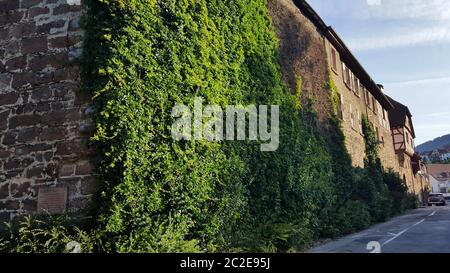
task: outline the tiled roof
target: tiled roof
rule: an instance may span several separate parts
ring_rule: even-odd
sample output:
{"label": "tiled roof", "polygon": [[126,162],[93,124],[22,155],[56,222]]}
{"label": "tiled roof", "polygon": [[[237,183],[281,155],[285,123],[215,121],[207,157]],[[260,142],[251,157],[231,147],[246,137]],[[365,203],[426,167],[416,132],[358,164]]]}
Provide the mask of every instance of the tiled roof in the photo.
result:
{"label": "tiled roof", "polygon": [[[437,179],[446,177],[449,178],[450,176],[450,164],[429,164],[428,166],[427,164],[428,173]],[[445,172],[446,176],[441,175]]]}

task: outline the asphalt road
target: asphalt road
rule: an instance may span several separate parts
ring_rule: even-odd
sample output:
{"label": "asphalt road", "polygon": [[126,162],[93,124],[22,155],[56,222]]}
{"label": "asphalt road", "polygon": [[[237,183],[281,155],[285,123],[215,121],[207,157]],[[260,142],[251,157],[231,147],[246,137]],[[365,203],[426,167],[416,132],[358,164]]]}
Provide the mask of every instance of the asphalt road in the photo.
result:
{"label": "asphalt road", "polygon": [[410,212],[404,215],[394,218],[388,222],[376,225],[366,230],[316,247],[308,251],[310,253],[408,253],[450,253],[450,204],[445,207],[435,207],[421,208]]}

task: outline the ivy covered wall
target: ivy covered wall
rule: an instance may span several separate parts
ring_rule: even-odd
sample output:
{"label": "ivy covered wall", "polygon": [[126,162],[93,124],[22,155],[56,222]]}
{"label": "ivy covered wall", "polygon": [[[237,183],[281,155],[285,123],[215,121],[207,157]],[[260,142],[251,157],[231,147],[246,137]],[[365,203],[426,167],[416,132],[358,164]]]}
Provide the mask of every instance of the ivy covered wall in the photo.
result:
{"label": "ivy covered wall", "polygon": [[[23,242],[33,241],[36,245],[30,252],[61,251],[61,243],[54,240],[45,245],[57,232],[63,232],[66,239],[73,238],[82,240],[84,251],[105,252],[196,252],[241,251],[280,252],[301,250],[319,238],[336,236],[363,228],[379,218],[366,196],[358,194],[359,185],[369,177],[368,169],[359,170],[352,168],[338,120],[330,113],[327,129],[320,128],[312,97],[300,102],[302,75],[294,75],[298,86],[289,88],[284,84],[279,61],[279,46],[265,0],[167,0],[163,1],[149,0],[116,1],[111,0],[86,0],[87,12],[84,21],[85,35],[83,80],[85,89],[91,92],[95,109],[92,115],[97,128],[91,143],[97,148],[96,175],[102,186],[94,209],[90,214],[93,220],[77,228],[64,228],[70,220],[51,221],[52,233],[23,233],[35,229],[42,229],[41,221],[33,224],[29,218],[22,229],[10,227],[0,242],[0,251],[17,252]],[[176,103],[183,103],[192,107],[196,96],[203,98],[204,104],[231,105],[280,105],[280,148],[275,152],[261,152],[259,143],[243,141],[174,141],[171,136],[172,108]],[[324,83],[329,96],[333,98],[332,85]]]}

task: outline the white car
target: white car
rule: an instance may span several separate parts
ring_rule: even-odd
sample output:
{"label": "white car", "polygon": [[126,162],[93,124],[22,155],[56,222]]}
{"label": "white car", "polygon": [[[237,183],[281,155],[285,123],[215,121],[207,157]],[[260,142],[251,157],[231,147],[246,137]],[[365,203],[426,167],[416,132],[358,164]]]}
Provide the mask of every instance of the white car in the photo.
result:
{"label": "white car", "polygon": [[433,205],[444,206],[446,205],[446,201],[443,194],[441,193],[430,193],[428,199],[428,205],[431,206]]}

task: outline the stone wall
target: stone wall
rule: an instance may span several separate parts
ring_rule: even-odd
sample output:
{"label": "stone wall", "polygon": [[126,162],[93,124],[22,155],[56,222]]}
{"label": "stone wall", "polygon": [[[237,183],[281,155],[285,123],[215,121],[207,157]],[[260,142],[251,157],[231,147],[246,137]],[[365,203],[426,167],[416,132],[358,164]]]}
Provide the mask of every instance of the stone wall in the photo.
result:
{"label": "stone wall", "polygon": [[80,70],[78,61],[81,54],[82,34],[80,27],[80,18],[83,11],[79,0],[0,0],[0,220],[6,220],[20,213],[37,211],[40,188],[57,187],[66,187],[68,191],[66,211],[75,212],[86,206],[97,185],[91,175],[92,169],[89,160],[93,153],[86,143],[90,126],[86,115],[89,111],[89,96],[80,89]]}
{"label": "stone wall", "polygon": [[329,65],[334,82],[341,97],[342,127],[346,140],[346,146],[348,151],[352,158],[354,167],[364,167],[365,149],[365,139],[362,130],[362,115],[364,115],[373,126],[374,130],[378,132],[378,136],[380,143],[379,147],[380,149],[379,154],[382,164],[385,169],[393,169],[398,170],[398,165],[393,143],[392,135],[387,112],[383,115],[382,110],[378,111],[375,109],[382,109],[379,103],[377,108],[369,107],[366,101],[366,93],[360,89],[358,93],[353,91],[348,85],[344,83],[343,74],[343,67],[340,58],[339,52],[336,51],[338,63],[336,71],[331,68],[331,55],[332,45],[326,41]]}
{"label": "stone wall", "polygon": [[[67,189],[67,200],[64,205],[64,211],[77,212],[85,208],[98,188],[98,184],[93,177],[91,160],[94,154],[86,143],[92,128],[88,119],[90,96],[81,89],[79,58],[81,54],[82,34],[80,19],[83,13],[82,5],[79,0],[0,0],[0,220],[7,220],[21,213],[38,211],[45,203],[44,192],[54,187]],[[357,113],[366,114],[371,122],[378,127],[385,141],[381,151],[381,158],[385,167],[399,170],[399,164],[394,152],[390,128],[382,125],[376,113],[367,108],[363,93],[359,98],[342,81],[342,66],[338,65],[337,71],[331,71],[330,51],[332,47],[312,22],[304,16],[291,0],[268,0],[268,8],[275,30],[280,42],[280,62],[285,82],[295,92],[301,89],[301,99],[303,104],[312,98],[320,120],[324,125],[332,110],[329,90],[325,87],[331,76],[343,98],[343,128],[348,149],[355,166],[363,166],[364,152],[364,138],[360,131]],[[351,127],[350,116],[350,103],[355,117],[355,125]]]}
{"label": "stone wall", "polygon": [[[343,76],[343,68],[340,59],[339,53],[336,49],[336,58],[338,61],[337,70],[332,69],[331,60],[331,51],[333,47],[328,41],[325,44],[327,52],[325,57],[328,61],[329,68],[331,71],[331,77],[332,77],[340,97],[341,103],[339,110],[341,111],[342,129],[345,136],[345,140],[347,149],[352,158],[352,162],[355,167],[364,167],[365,149],[365,140],[361,128],[361,114],[367,114],[364,100],[364,96],[362,93],[358,96],[344,83]],[[352,113],[353,114],[354,122],[352,127],[351,118]]]}
{"label": "stone wall", "polygon": [[[358,97],[344,82],[339,53],[336,49],[338,64],[336,70],[332,69],[331,62],[331,52],[332,46],[323,33],[306,17],[302,13],[292,0],[268,0],[269,14],[272,19],[277,36],[280,42],[280,62],[285,83],[293,90],[297,90],[298,78],[301,78],[302,103],[312,97],[315,102],[315,108],[322,123],[326,123],[332,110],[329,90],[325,87],[331,76],[343,100],[341,106],[343,117],[342,127],[346,140],[346,146],[352,158],[354,166],[364,167],[365,147],[364,137],[360,128],[361,120],[360,116],[364,114],[379,131],[380,138],[384,139],[384,143],[381,147],[380,156],[384,167],[398,169],[388,117],[380,120],[380,114],[368,109],[365,100],[365,95],[361,92]],[[353,114],[354,122],[353,127],[350,118]]]}
{"label": "stone wall", "polygon": [[326,57],[326,51],[324,45],[325,40],[323,36],[309,19],[305,17],[291,0],[268,0],[268,6],[269,14],[272,19],[276,34],[279,40],[279,61],[281,65],[283,77],[286,84],[291,88],[292,92],[296,92],[301,89],[301,99],[302,103],[306,103],[310,99],[314,100],[314,107],[318,114],[319,120],[326,123],[332,110],[329,91],[326,87],[329,77],[329,69]]}

